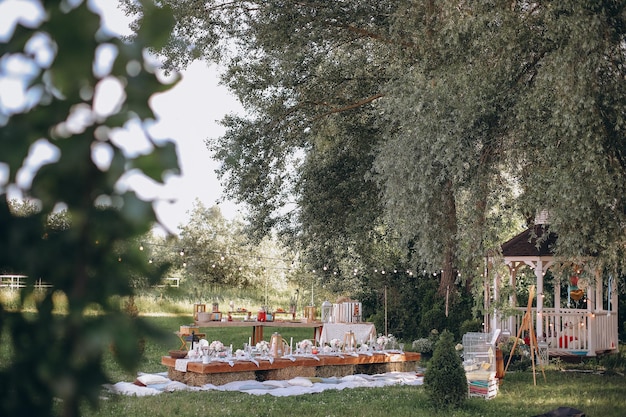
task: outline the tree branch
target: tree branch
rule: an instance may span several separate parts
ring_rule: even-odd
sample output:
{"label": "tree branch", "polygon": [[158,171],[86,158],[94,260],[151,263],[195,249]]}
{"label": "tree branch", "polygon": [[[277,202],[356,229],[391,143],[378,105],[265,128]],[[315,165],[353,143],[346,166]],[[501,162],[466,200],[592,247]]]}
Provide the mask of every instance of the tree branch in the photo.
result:
{"label": "tree branch", "polygon": [[348,105],[343,107],[336,108],[332,108],[328,111],[314,118],[313,121],[315,121],[332,114],[338,113],[351,110],[362,106],[370,103],[384,96],[385,95],[381,93],[379,93]]}

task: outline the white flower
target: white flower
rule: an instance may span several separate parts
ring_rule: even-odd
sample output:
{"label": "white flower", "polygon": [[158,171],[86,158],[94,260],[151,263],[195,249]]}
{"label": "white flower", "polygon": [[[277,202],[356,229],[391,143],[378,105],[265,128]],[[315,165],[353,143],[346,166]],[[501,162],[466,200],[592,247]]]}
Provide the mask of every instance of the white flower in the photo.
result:
{"label": "white flower", "polygon": [[387,336],[381,335],[377,338],[377,340],[376,341],[378,345],[385,345],[389,342],[389,338]]}
{"label": "white flower", "polygon": [[329,343],[331,347],[332,348],[336,348],[334,349],[340,348],[343,344],[341,340],[334,338],[336,339],[332,339]]}
{"label": "white flower", "polygon": [[266,353],[269,352],[269,345],[267,341],[261,341],[256,344],[256,349],[262,353]]}
{"label": "white flower", "polygon": [[241,349],[237,349],[235,352],[235,357],[240,358],[244,358],[246,355],[245,351]]}
{"label": "white flower", "polygon": [[460,351],[464,349],[463,345],[459,343],[459,345],[458,343],[455,347],[455,349],[458,351]]}
{"label": "white flower", "polygon": [[216,341],[212,341],[210,345],[209,344],[209,349],[214,352],[220,352],[224,349],[224,345],[221,341],[217,341],[216,339]]}
{"label": "white flower", "polygon": [[312,343],[310,340],[306,339],[300,342],[300,347],[303,349],[307,349],[312,347]]}

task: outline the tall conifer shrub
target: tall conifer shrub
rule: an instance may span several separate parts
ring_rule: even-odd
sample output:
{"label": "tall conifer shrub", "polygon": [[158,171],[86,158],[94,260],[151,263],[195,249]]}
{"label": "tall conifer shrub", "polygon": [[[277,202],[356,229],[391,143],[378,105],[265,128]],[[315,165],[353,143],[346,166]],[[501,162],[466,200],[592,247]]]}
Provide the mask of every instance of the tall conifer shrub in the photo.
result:
{"label": "tall conifer shrub", "polygon": [[427,395],[434,406],[438,408],[457,408],[462,406],[467,398],[468,394],[468,385],[461,359],[455,350],[452,333],[446,330],[441,335],[435,347],[432,359],[429,361],[424,380],[424,385]]}

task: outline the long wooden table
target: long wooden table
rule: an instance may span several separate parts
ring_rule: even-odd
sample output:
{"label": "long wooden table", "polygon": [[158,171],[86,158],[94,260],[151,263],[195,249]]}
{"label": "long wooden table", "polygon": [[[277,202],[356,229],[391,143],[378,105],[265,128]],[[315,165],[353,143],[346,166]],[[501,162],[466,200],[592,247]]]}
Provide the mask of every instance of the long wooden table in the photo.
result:
{"label": "long wooden table", "polygon": [[234,361],[232,366],[226,362],[213,362],[206,364],[195,361],[189,361],[186,365],[186,372],[176,370],[176,359],[166,356],[162,357],[161,363],[168,367],[168,375],[170,379],[195,386],[201,386],[205,384],[221,385],[235,381],[255,380],[259,381],[272,380],[284,380],[296,377],[321,377],[342,376],[356,374],[376,374],[395,371],[415,371],[422,355],[414,352],[402,353],[375,353],[371,356],[362,354],[357,356],[344,355],[344,356],[319,355],[317,358],[296,356],[295,361],[285,358],[275,358],[272,364],[267,360],[258,360],[258,365],[250,361]]}
{"label": "long wooden table", "polygon": [[249,321],[234,321],[195,321],[195,325],[200,328],[215,328],[238,327],[252,327],[252,333],[251,340],[253,344],[260,342],[264,336],[263,331],[265,327],[275,328],[279,327],[286,328],[313,328],[313,339],[318,341],[320,336],[324,323],[316,321],[314,322],[277,321],[268,322]]}

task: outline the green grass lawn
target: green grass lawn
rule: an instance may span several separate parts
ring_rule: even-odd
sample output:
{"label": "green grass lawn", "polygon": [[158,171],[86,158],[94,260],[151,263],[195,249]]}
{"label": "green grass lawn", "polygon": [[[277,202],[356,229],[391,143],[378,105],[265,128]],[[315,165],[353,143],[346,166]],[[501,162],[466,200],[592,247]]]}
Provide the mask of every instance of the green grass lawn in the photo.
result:
{"label": "green grass lawn", "polygon": [[[541,372],[537,373],[537,385],[533,386],[533,374],[531,370],[520,372],[508,372],[500,387],[500,393],[493,399],[471,398],[461,410],[435,410],[429,404],[423,387],[406,386],[348,389],[340,391],[330,390],[321,393],[279,398],[268,395],[258,396],[243,393],[210,391],[165,393],[151,397],[138,397],[120,396],[104,391],[99,409],[94,410],[85,404],[82,415],[95,417],[118,416],[180,417],[185,416],[269,416],[273,417],[290,416],[306,417],[311,416],[412,416],[416,417],[439,416],[527,417],[544,413],[563,405],[583,410],[590,417],[626,417],[626,378],[619,372],[605,375],[576,372],[563,372],[553,365],[546,371],[547,383],[543,379]],[[189,316],[177,317],[150,317],[146,319],[166,332],[167,338],[158,341],[148,340],[143,360],[137,366],[138,371],[152,373],[163,372],[167,369],[159,362],[168,350],[178,348],[180,340],[173,334],[182,325],[191,323]],[[202,329],[209,341],[219,340],[236,348],[242,347],[251,335],[251,327],[218,329]],[[108,353],[105,358],[105,367],[113,382],[125,381],[132,382],[137,375],[121,369],[115,362],[112,354]],[[276,328],[284,337],[299,340],[311,337],[311,329]],[[9,350],[0,345],[0,359],[6,360]]]}
{"label": "green grass lawn", "polygon": [[422,387],[400,386],[396,387],[348,389],[341,391],[330,390],[317,394],[278,398],[269,395],[257,396],[235,392],[184,392],[166,393],[152,397],[107,396],[102,402],[99,411],[84,409],[85,416],[206,416],[266,416],[271,417],[304,416],[445,416],[526,417],[541,414],[561,406],[568,406],[584,411],[587,416],[622,417],[626,414],[626,382],[624,377],[618,375],[608,376],[547,371],[547,383],[542,379],[533,387],[532,371],[507,374],[497,397],[491,400],[471,398],[462,409],[449,411],[435,410],[430,406]]}
{"label": "green grass lawn", "polygon": [[[543,381],[542,373],[537,373],[537,386],[533,385],[533,371],[509,372],[501,384],[498,396],[491,400],[471,398],[463,409],[450,411],[434,410],[430,405],[422,387],[408,387],[362,388],[339,391],[330,390],[322,393],[280,398],[268,395],[260,396],[234,392],[184,392],[166,393],[153,397],[131,397],[106,394],[99,410],[85,409],[84,416],[115,416],[126,415],[155,417],[160,416],[298,416],[443,416],[526,417],[541,414],[561,406],[573,407],[584,411],[587,416],[622,417],[626,415],[626,378],[620,374],[606,375],[559,371],[554,365],[546,373],[547,382]],[[178,339],[172,334],[172,338],[164,343],[147,342],[145,358],[138,368],[144,372],[163,372],[166,368],[160,364],[160,359],[169,349],[177,347]],[[236,348],[241,347],[251,334],[251,329],[246,327],[199,329],[207,334],[207,340],[219,340]],[[189,317],[158,317],[149,319],[160,327],[174,331],[181,325],[190,324]],[[311,329],[275,329],[285,337],[299,340],[311,337]],[[111,359],[107,364],[115,381],[131,381],[134,375],[127,375],[118,370]],[[267,340],[271,334],[265,334]]]}

